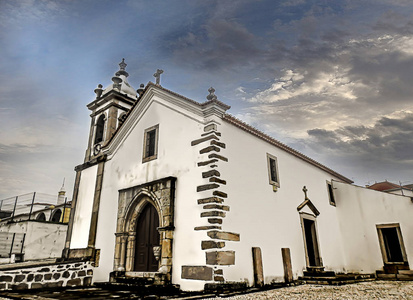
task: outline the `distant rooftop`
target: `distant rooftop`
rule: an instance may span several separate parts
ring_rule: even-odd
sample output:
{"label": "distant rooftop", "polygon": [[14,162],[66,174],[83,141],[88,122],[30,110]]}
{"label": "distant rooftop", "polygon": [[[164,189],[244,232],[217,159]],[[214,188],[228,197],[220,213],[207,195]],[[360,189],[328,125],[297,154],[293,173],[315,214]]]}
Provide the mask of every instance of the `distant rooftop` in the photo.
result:
{"label": "distant rooftop", "polygon": [[369,186],[366,186],[367,188],[372,189],[378,191],[389,191],[399,189],[405,189],[412,190],[413,186],[413,184],[406,185],[402,185],[393,183],[386,180],[387,181],[377,182]]}

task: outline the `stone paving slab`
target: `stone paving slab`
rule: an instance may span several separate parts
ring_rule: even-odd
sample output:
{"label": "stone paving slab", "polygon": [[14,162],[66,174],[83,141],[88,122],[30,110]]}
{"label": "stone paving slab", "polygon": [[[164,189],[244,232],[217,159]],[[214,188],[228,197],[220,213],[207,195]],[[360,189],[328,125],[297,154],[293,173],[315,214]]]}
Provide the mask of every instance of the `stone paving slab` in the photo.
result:
{"label": "stone paving slab", "polygon": [[277,289],[223,298],[219,297],[213,298],[205,298],[212,300],[222,299],[231,300],[248,300],[271,299],[308,300],[324,300],[338,299],[342,300],[353,299],[361,300],[380,299],[413,299],[413,282],[401,281],[370,281],[338,286],[324,285],[315,285],[311,284]]}

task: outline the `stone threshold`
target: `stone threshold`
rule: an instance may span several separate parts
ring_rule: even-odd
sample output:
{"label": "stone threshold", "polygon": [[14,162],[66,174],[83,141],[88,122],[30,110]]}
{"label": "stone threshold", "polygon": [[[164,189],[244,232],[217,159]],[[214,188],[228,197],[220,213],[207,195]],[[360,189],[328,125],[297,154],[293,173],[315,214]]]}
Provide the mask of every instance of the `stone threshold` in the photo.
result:
{"label": "stone threshold", "polygon": [[139,272],[131,271],[129,272],[125,272],[125,277],[130,278],[155,278],[157,274],[158,275],[161,275],[161,273],[157,272]]}

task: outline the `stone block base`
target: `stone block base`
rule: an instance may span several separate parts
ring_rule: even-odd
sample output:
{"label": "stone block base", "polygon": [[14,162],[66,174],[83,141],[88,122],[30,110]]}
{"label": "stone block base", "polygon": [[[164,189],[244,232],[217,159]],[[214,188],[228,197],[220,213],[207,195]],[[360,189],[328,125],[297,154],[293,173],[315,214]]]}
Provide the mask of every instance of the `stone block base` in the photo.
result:
{"label": "stone block base", "polygon": [[205,266],[182,266],[182,269],[181,278],[184,279],[201,280],[208,281],[212,280],[213,276],[213,270],[211,267]]}
{"label": "stone block base", "polygon": [[206,255],[206,261],[207,265],[234,265],[235,263],[235,252],[233,251],[213,251],[211,252],[207,252]]}
{"label": "stone block base", "polygon": [[80,262],[49,264],[33,267],[28,266],[0,271],[0,290],[23,290],[32,289],[55,288],[68,286],[72,287],[77,286],[89,286],[92,282],[93,269],[89,262],[81,261]]}

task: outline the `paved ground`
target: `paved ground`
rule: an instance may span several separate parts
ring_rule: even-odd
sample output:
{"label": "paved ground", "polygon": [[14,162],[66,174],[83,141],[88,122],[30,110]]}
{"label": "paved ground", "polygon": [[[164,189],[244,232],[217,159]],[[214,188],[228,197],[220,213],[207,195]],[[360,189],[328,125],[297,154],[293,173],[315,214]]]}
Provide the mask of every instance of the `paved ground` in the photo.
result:
{"label": "paved ground", "polygon": [[[287,299],[292,300],[296,299],[305,300],[309,300],[318,299],[316,300],[338,299],[342,300],[347,299],[367,300],[374,299],[413,299],[413,282],[403,281],[372,281],[366,282],[339,286],[307,285],[277,289],[249,294],[225,298],[226,300],[237,299],[243,300],[262,299]],[[210,299],[224,299],[222,298],[207,298]]]}
{"label": "paved ground", "polygon": [[[354,299],[360,300],[381,299],[413,299],[413,282],[404,281],[372,281],[340,286],[310,285],[304,285],[282,288],[247,294],[228,297],[203,298],[214,300],[220,299],[257,300],[263,299],[316,300],[326,300],[337,299],[341,300]],[[162,296],[163,297],[151,296],[141,296],[137,293],[132,291],[112,291],[95,288],[87,289],[67,289],[63,291],[46,291],[33,293],[11,292],[0,292],[0,300],[11,299],[25,299],[29,300],[33,299],[40,300],[67,299],[151,299],[188,299],[192,298],[181,298]]]}

